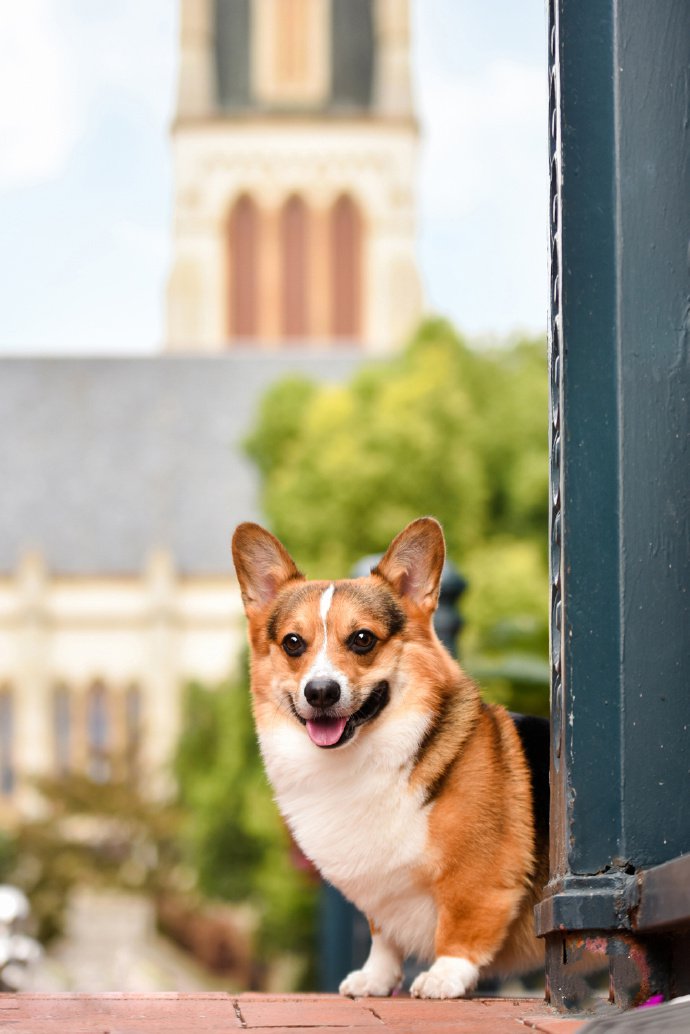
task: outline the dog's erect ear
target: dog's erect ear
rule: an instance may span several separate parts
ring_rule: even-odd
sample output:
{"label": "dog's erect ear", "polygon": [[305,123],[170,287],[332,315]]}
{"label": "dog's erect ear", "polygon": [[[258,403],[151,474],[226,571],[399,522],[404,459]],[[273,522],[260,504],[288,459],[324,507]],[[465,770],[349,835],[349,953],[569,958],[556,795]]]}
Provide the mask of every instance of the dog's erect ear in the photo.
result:
{"label": "dog's erect ear", "polygon": [[433,517],[423,517],[412,522],[394,539],[385,554],[372,573],[381,575],[400,595],[409,599],[418,607],[430,613],[435,610],[438,599],[441,575],[445,559],[445,543],[441,526]]}
{"label": "dog's erect ear", "polygon": [[303,576],[284,547],[275,536],[257,524],[247,522],[239,525],[234,534],[232,542],[233,558],[246,613],[263,609],[276,595],[282,586],[290,579],[301,579]]}

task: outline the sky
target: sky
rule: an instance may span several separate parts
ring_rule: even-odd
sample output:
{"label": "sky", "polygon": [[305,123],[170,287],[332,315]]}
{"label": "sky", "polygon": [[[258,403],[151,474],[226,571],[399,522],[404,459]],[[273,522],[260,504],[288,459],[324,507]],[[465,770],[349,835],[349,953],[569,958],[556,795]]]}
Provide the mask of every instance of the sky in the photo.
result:
{"label": "sky", "polygon": [[[169,136],[176,86],[177,0],[0,0],[0,354],[150,354],[162,348],[164,333],[164,291],[170,260],[172,188]],[[418,187],[418,253],[427,310],[449,317],[463,333],[478,339],[544,331],[547,296],[547,221],[546,32],[543,0],[413,0],[413,62],[421,141]]]}

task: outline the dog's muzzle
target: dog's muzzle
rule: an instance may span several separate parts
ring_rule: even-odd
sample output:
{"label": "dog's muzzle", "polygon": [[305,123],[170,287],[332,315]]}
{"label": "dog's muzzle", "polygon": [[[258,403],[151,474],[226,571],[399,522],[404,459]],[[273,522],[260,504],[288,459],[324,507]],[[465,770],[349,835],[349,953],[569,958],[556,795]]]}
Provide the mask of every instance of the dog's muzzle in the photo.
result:
{"label": "dog's muzzle", "polygon": [[357,728],[374,720],[389,702],[390,694],[389,682],[383,680],[377,684],[359,709],[348,717],[316,713],[311,719],[304,719],[297,711],[291,697],[290,702],[291,710],[299,722],[306,727],[311,740],[322,749],[330,749],[341,746],[351,739]]}

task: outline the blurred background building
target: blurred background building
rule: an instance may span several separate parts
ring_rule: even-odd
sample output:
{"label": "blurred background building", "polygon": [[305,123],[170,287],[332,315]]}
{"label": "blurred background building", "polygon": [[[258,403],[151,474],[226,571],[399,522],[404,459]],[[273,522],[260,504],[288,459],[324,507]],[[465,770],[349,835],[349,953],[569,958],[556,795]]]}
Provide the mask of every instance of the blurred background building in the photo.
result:
{"label": "blurred background building", "polygon": [[174,257],[168,292],[168,347],[216,352],[237,343],[332,346],[348,342],[373,350],[390,349],[407,335],[420,316],[420,289],[415,258],[415,155],[417,132],[412,103],[408,0],[183,0],[179,89],[173,137],[175,184]]}
{"label": "blurred background building", "polygon": [[421,301],[414,249],[416,123],[411,99],[408,0],[181,0],[179,97],[173,131],[175,186],[172,268],[168,285],[165,354],[151,358],[12,358],[0,362],[0,405],[6,430],[0,443],[0,480],[5,490],[0,516],[0,805],[7,815],[33,810],[32,777],[80,770],[97,782],[129,776],[156,796],[169,791],[168,762],[179,735],[182,687],[193,678],[211,685],[227,675],[242,639],[239,599],[229,560],[230,531],[240,519],[260,519],[256,475],[242,455],[242,444],[259,398],[272,381],[291,371],[326,380],[342,378],[355,368],[363,354],[396,348],[419,316]]}

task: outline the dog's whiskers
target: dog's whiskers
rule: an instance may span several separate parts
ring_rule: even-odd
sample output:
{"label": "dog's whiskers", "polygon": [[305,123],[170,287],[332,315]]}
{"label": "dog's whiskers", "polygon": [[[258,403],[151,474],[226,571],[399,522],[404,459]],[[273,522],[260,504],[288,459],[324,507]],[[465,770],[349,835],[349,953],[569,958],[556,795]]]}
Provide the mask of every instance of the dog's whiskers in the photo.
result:
{"label": "dog's whiskers", "polygon": [[294,705],[290,696],[288,695],[284,697],[280,697],[276,702],[275,707],[275,715],[282,714],[289,716],[294,716]]}

